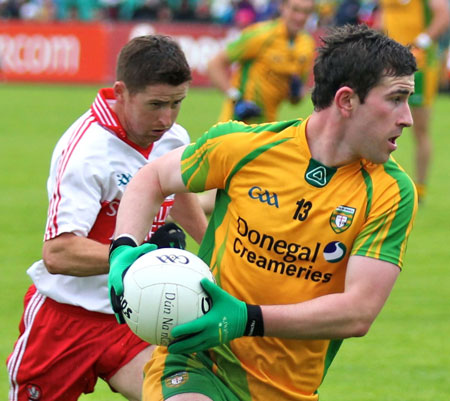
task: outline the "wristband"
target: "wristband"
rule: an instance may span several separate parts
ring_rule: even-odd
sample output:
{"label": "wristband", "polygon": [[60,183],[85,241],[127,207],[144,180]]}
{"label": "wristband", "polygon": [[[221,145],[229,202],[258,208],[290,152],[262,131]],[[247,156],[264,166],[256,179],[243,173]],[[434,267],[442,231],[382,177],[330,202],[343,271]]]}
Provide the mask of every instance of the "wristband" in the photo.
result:
{"label": "wristband", "polygon": [[137,240],[130,234],[123,234],[111,242],[109,250],[109,255],[118,247],[124,245],[135,247],[139,246],[138,245]]}
{"label": "wristband", "polygon": [[430,36],[427,33],[423,32],[417,36],[415,40],[415,44],[420,48],[423,49],[427,49],[432,44],[432,40]]}
{"label": "wristband", "polygon": [[234,102],[238,101],[240,99],[241,95],[240,91],[237,88],[231,87],[226,92],[227,97],[233,101]]}
{"label": "wristband", "polygon": [[247,310],[248,318],[244,333],[244,336],[264,336],[264,325],[261,307],[258,305],[254,305],[246,304]]}

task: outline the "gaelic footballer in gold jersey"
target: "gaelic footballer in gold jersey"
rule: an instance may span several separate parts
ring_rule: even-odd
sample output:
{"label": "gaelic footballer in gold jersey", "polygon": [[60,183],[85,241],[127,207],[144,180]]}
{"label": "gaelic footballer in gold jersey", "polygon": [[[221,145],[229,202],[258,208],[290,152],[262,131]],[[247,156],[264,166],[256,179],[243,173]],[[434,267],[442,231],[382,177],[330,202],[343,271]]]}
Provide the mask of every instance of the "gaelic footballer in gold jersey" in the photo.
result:
{"label": "gaelic footballer in gold jersey", "polygon": [[[314,68],[315,85],[312,94],[314,111],[308,118],[254,125],[233,121],[215,125],[194,143],[176,150],[141,169],[129,184],[119,209],[116,235],[131,235],[141,241],[158,204],[167,193],[196,192],[217,188],[217,199],[198,255],[212,267],[217,284],[201,282],[212,299],[212,309],[201,318],[173,328],[174,341],[166,348],[158,347],[145,368],[144,400],[249,401],[285,400],[296,401],[317,401],[319,388],[344,338],[364,336],[382,308],[402,268],[408,238],[417,209],[417,196],[413,182],[390,154],[397,148],[396,139],[413,123],[408,98],[414,91],[415,58],[407,48],[366,26],[347,26],[331,31],[319,49]],[[127,267],[125,263],[113,263],[110,270],[118,272]],[[123,246],[123,259],[139,252]]]}

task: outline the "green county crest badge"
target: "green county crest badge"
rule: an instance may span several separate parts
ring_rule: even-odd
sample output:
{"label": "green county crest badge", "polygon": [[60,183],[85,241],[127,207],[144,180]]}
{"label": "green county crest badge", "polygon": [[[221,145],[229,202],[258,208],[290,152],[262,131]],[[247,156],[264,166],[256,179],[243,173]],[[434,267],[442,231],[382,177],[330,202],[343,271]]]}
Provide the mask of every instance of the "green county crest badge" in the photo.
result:
{"label": "green county crest badge", "polygon": [[330,224],[334,232],[339,234],[348,229],[351,225],[353,221],[354,215],[357,209],[350,207],[341,205],[336,208],[331,215],[330,220]]}
{"label": "green county crest badge", "polygon": [[166,387],[171,388],[175,388],[180,386],[185,383],[188,379],[188,372],[179,372],[165,379],[165,381]]}

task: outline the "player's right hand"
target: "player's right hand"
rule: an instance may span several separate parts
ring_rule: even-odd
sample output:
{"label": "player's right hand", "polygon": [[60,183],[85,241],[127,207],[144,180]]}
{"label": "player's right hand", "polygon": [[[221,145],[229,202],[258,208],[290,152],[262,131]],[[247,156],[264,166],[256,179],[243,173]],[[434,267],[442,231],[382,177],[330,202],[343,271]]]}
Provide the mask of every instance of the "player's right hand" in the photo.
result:
{"label": "player's right hand", "polygon": [[172,331],[172,335],[174,339],[169,345],[168,349],[170,353],[190,353],[203,351],[221,344],[227,343],[236,338],[244,336],[248,318],[247,304],[236,298],[205,278],[201,280],[201,285],[211,298],[212,302],[212,307],[206,314],[192,321],[174,327]]}
{"label": "player's right hand", "polygon": [[130,266],[141,256],[158,248],[156,245],[147,243],[137,246],[133,239],[126,237],[120,237],[111,243],[109,259],[110,269],[108,279],[108,285],[110,300],[111,304],[117,320],[120,324],[125,323],[122,313],[121,299],[124,291],[123,286],[123,278]]}
{"label": "player's right hand", "polygon": [[239,120],[244,121],[250,118],[254,117],[258,117],[262,115],[262,111],[260,107],[255,103],[251,101],[245,100],[240,100],[235,104],[234,111],[234,117]]}

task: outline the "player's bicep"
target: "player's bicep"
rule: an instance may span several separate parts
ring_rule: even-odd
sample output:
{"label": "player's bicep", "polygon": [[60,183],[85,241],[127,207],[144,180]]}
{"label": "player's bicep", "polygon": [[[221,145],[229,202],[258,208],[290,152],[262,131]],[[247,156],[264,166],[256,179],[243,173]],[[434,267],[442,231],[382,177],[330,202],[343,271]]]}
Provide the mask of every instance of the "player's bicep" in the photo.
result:
{"label": "player's bicep", "polygon": [[181,157],[186,146],[182,146],[169,152],[154,162],[160,188],[163,195],[166,196],[176,193],[188,191],[182,179],[181,166]]}
{"label": "player's bicep", "polygon": [[378,259],[362,256],[355,255],[350,257],[347,268],[345,284],[345,293],[353,297],[353,302],[360,307],[362,313],[366,314],[372,321],[376,317],[385,303],[391,291],[400,272],[400,268],[394,264]]}
{"label": "player's bicep", "polygon": [[76,159],[74,155],[63,171],[59,172],[56,178],[49,185],[49,204],[47,224],[45,238],[47,240],[55,237],[65,232],[72,232],[81,236],[87,236],[95,222],[101,206],[102,184],[105,180],[96,168],[97,167]]}

